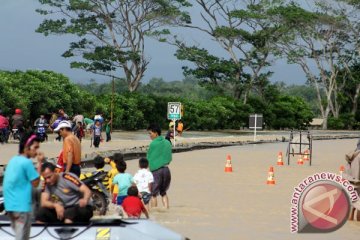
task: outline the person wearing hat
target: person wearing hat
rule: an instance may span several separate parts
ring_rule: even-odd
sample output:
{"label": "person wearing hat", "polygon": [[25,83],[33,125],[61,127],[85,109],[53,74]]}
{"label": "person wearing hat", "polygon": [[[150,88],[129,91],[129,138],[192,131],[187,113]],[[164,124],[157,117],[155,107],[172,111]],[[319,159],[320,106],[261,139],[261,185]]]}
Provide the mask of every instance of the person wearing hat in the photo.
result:
{"label": "person wearing hat", "polygon": [[54,130],[54,132],[58,132],[64,140],[63,143],[63,155],[64,171],[67,172],[71,172],[78,176],[79,178],[81,171],[80,167],[81,159],[81,144],[79,140],[72,132],[72,127],[70,122],[68,121],[61,121],[58,125]]}
{"label": "person wearing hat", "polygon": [[13,128],[19,129],[18,130],[20,137],[21,138],[25,130],[24,127],[24,122],[25,122],[24,118],[22,114],[22,110],[20,109],[15,109],[15,113],[12,117],[12,124]]}

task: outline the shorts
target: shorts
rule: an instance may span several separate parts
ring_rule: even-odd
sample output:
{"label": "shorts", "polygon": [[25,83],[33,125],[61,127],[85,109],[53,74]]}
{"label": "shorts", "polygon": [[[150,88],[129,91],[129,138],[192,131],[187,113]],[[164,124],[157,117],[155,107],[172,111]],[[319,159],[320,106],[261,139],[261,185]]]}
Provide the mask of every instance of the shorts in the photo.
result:
{"label": "shorts", "polygon": [[147,192],[141,192],[142,199],[145,205],[148,204],[151,198],[151,194]]}
{"label": "shorts", "polygon": [[127,196],[128,195],[123,195],[121,196],[117,196],[117,205],[122,205],[122,204],[124,200]]}
{"label": "shorts", "polygon": [[152,192],[152,196],[155,197],[159,195],[160,194],[161,196],[165,196],[167,191],[169,188],[171,180],[171,174],[169,169],[166,165],[165,167],[162,167],[152,172],[154,179]]}
{"label": "shorts", "polygon": [[[70,167],[70,172],[74,174],[79,177],[80,177],[81,173],[80,165],[76,164],[72,164],[71,169]],[[64,164],[64,172],[66,169],[66,164]]]}

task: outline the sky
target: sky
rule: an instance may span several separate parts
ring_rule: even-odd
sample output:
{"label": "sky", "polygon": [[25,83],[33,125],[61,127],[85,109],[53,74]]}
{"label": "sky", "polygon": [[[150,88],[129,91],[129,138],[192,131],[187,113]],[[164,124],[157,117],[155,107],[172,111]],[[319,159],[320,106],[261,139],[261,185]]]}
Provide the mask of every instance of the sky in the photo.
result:
{"label": "sky", "polygon": [[[66,59],[61,56],[64,51],[68,49],[70,42],[75,39],[70,36],[45,36],[34,31],[42,21],[44,17],[34,11],[41,6],[37,0],[1,0],[0,9],[0,69],[9,71],[20,70],[24,71],[29,69],[46,70],[50,70],[62,73],[75,82],[87,83],[90,79],[94,79],[98,82],[110,81],[107,77],[93,74],[82,70],[70,68],[70,62],[75,59]],[[162,78],[166,81],[182,80],[184,77],[182,71],[182,66],[190,64],[177,60],[174,54],[176,50],[173,46],[153,40],[146,41],[146,57],[151,60],[142,82],[147,82],[153,77]],[[304,84],[306,80],[305,76],[299,67],[294,65],[289,65],[283,60],[276,61],[271,69],[274,73],[271,79],[273,81],[282,81],[288,84]],[[189,39],[194,40],[203,47],[210,49],[218,49],[218,45],[196,31],[182,30],[178,33],[185,36]]]}

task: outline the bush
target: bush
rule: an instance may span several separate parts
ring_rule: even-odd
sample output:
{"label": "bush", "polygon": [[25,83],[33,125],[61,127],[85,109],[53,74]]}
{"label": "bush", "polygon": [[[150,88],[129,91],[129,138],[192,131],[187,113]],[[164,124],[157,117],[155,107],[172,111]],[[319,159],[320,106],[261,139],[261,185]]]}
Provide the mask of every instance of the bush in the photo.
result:
{"label": "bush", "polygon": [[281,96],[275,103],[271,104],[271,112],[275,116],[269,124],[272,128],[279,129],[304,129],[308,127],[313,118],[313,114],[310,108],[302,99],[298,97],[286,96]]}
{"label": "bush", "polygon": [[26,119],[29,119],[31,123],[42,114],[48,114],[61,108],[64,108],[65,112],[69,115],[79,112],[86,114],[94,113],[95,97],[82,90],[74,84],[72,84],[68,78],[63,75],[49,71],[41,71],[33,70],[24,72],[20,71],[10,72],[4,71],[0,71],[0,106],[4,111],[5,114],[10,116],[14,113],[14,109],[21,108]]}
{"label": "bush", "polygon": [[345,125],[341,119],[339,118],[329,117],[328,120],[328,129],[332,129],[336,130],[343,129]]}
{"label": "bush", "polygon": [[339,116],[339,118],[331,117],[328,118],[328,129],[340,130],[341,129],[354,129],[358,128],[358,124],[355,120],[355,116],[353,114],[349,113],[344,113]]}

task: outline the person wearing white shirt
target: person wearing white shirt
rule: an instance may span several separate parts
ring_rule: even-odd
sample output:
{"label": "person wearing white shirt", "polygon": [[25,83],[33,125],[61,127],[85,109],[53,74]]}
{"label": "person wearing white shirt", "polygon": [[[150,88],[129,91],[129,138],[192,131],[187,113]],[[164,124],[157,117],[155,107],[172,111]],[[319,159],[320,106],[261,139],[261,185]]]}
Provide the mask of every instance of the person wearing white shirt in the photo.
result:
{"label": "person wearing white shirt", "polygon": [[149,202],[151,198],[151,190],[152,184],[154,180],[152,173],[150,172],[148,168],[149,164],[148,160],[145,158],[140,158],[139,161],[139,168],[140,168],[134,176],[134,181],[136,184],[142,199],[147,210],[149,210]]}

